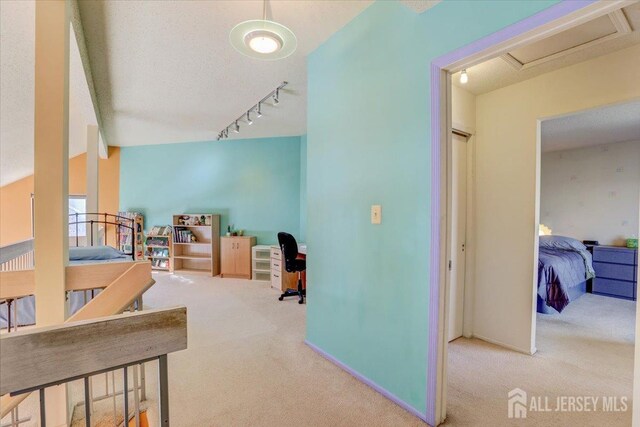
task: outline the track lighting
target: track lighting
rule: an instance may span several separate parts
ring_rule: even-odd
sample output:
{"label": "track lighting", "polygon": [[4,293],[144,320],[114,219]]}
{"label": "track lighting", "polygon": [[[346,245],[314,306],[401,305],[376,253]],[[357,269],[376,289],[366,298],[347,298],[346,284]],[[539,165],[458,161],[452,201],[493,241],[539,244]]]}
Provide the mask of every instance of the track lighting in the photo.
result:
{"label": "track lighting", "polygon": [[237,118],[223,130],[217,134],[216,140],[225,139],[229,137],[229,127],[233,133],[239,133],[240,131],[239,121],[243,121],[250,125],[254,124],[251,118],[251,113],[255,113],[257,118],[261,118],[263,115],[261,109],[262,105],[272,97],[274,107],[279,104],[279,90],[287,86],[288,82],[284,81],[281,84],[263,98],[256,103],[253,107],[249,109],[239,117]]}
{"label": "track lighting", "polygon": [[468,77],[466,69],[463,69],[460,76],[460,83],[462,84],[466,84],[468,81]]}

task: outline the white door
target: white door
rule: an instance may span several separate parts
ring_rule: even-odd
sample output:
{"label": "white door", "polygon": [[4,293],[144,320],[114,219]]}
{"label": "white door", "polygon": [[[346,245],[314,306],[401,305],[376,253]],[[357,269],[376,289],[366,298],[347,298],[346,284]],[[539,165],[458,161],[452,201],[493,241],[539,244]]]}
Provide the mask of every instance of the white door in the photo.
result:
{"label": "white door", "polygon": [[465,271],[466,212],[467,184],[467,139],[454,133],[452,137],[451,202],[451,245],[449,257],[450,265],[449,290],[448,340],[451,341],[462,336],[463,326]]}

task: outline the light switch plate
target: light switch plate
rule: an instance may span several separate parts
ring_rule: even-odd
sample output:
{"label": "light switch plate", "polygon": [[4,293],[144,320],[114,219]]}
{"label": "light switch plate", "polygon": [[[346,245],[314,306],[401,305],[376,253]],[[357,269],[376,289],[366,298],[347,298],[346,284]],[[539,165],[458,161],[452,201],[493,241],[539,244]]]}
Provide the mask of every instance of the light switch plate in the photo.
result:
{"label": "light switch plate", "polygon": [[381,205],[372,205],[371,208],[371,223],[374,224],[381,224]]}

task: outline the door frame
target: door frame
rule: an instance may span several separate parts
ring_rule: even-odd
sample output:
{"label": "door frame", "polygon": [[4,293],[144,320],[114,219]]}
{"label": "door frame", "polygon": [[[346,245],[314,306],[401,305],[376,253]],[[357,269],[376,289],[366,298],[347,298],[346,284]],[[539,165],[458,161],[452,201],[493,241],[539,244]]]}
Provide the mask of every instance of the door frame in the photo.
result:
{"label": "door frame", "polygon": [[447,349],[447,310],[448,304],[446,300],[447,256],[450,245],[448,201],[448,172],[451,159],[447,153],[451,140],[452,123],[451,112],[451,74],[496,57],[509,51],[548,37],[633,3],[632,0],[565,0],[525,19],[463,47],[436,58],[431,63],[430,101],[431,109],[431,217],[429,299],[429,320],[426,405],[426,420],[432,427],[441,423],[446,419]]}

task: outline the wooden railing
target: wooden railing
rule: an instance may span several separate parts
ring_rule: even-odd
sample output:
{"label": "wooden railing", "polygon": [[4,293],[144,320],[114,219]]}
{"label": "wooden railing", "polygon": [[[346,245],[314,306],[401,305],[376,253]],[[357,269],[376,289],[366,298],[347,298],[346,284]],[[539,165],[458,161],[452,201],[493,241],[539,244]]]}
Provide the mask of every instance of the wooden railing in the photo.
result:
{"label": "wooden railing", "polygon": [[[130,308],[136,301],[140,301],[141,295],[156,282],[151,278],[151,265],[149,261],[143,262],[131,262],[81,265],[67,267],[67,290],[80,290],[98,288],[106,288],[68,319],[65,324],[78,321],[84,321],[112,315],[119,314]],[[7,272],[0,273],[0,299],[13,298],[33,294],[35,287],[33,271]],[[17,407],[29,394],[24,394],[16,396],[9,396],[3,395],[0,399],[0,419],[4,417]]]}
{"label": "wooden railing", "polygon": [[171,309],[153,310],[107,317],[90,321],[75,321],[51,327],[33,329],[0,337],[0,394],[10,394],[11,398],[17,398],[39,390],[40,402],[40,426],[46,427],[45,398],[45,388],[80,379],[84,380],[85,408],[85,425],[91,426],[90,393],[90,376],[120,370],[124,371],[124,422],[127,426],[131,415],[127,406],[129,389],[126,383],[128,368],[152,360],[159,360],[159,402],[160,426],[169,427],[167,354],[187,348],[187,320],[185,306]]}
{"label": "wooden railing", "polygon": [[34,268],[34,239],[32,238],[22,241],[0,247],[0,271],[7,271],[26,270]]}

